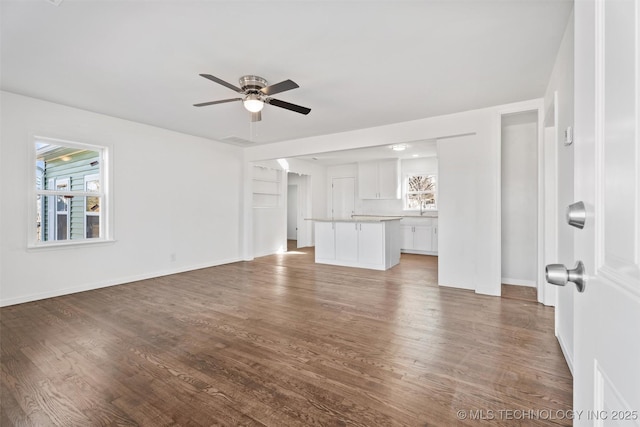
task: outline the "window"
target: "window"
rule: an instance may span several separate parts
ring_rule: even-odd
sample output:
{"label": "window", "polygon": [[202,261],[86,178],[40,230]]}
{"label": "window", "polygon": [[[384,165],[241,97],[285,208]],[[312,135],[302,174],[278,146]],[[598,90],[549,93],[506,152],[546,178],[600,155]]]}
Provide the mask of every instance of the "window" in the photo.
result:
{"label": "window", "polygon": [[428,210],[433,210],[437,209],[436,198],[437,191],[435,175],[419,174],[411,174],[406,177],[405,183],[404,206],[404,210],[417,210],[421,211]]}
{"label": "window", "polygon": [[106,148],[44,138],[36,138],[35,145],[35,229],[32,233],[32,244],[39,246],[64,243],[81,243],[99,240],[106,240],[105,204],[107,200],[104,182],[105,170]]}

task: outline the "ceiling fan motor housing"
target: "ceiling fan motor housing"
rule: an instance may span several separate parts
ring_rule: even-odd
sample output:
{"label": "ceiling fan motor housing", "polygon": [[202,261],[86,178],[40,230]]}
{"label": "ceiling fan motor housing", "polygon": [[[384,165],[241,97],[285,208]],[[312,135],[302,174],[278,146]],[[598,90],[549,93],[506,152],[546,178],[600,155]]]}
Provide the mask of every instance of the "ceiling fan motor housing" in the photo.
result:
{"label": "ceiling fan motor housing", "polygon": [[267,81],[263,78],[258,76],[252,75],[243,76],[239,79],[239,83],[242,90],[247,93],[254,93],[267,86]]}

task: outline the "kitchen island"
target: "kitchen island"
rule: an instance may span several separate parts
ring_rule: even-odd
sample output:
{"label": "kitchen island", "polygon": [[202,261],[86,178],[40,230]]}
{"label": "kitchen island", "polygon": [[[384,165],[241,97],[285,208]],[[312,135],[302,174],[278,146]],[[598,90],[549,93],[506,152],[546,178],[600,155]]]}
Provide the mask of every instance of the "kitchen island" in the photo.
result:
{"label": "kitchen island", "polygon": [[317,263],[382,270],[386,270],[399,263],[401,242],[400,223],[401,217],[354,216],[346,219],[320,219],[312,218],[315,224],[315,262]]}

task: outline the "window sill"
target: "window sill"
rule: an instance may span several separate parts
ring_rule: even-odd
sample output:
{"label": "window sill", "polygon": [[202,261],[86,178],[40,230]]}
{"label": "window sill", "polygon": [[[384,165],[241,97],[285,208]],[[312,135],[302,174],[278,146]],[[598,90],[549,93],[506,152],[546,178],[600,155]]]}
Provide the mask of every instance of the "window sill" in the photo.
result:
{"label": "window sill", "polygon": [[117,241],[113,239],[93,239],[91,240],[76,241],[64,242],[46,243],[36,244],[31,244],[27,246],[27,251],[55,250],[76,248],[92,246],[100,246],[105,245],[112,244]]}

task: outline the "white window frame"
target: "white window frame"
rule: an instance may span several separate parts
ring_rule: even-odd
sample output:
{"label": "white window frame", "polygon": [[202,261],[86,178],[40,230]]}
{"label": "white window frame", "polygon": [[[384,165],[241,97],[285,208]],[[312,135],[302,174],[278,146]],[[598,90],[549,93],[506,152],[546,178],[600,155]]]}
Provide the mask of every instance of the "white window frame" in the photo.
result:
{"label": "white window frame", "polygon": [[[403,210],[415,212],[419,211],[428,212],[436,212],[438,208],[438,177],[436,173],[414,172],[406,173],[403,180],[403,189],[402,196]],[[422,209],[420,207],[416,208],[412,208],[408,206],[408,195],[409,193],[408,186],[409,179],[414,176],[433,176],[435,179],[435,190],[433,191],[435,200],[435,206]]]}
{"label": "white window frame", "polygon": [[[88,245],[113,242],[113,215],[110,191],[111,183],[111,166],[109,162],[109,153],[112,147],[82,143],[55,138],[32,135],[31,144],[27,144],[29,151],[28,157],[30,161],[28,169],[31,178],[30,183],[28,208],[29,216],[27,235],[27,249],[35,249]],[[100,166],[98,174],[92,174],[87,176],[97,176],[100,181],[100,192],[86,191],[62,191],[37,189],[36,145],[39,141],[46,143],[84,150],[90,150],[98,153],[98,161]],[[81,197],[86,200],[87,195],[93,197],[97,196],[101,198],[100,226],[100,238],[86,238],[86,204],[85,207],[85,223],[83,227],[83,239],[77,239],[57,240],[38,240],[37,220],[38,216],[37,198],[55,197],[59,195]],[[69,221],[71,221],[71,212],[69,212]],[[70,234],[70,226],[67,230]]]}

